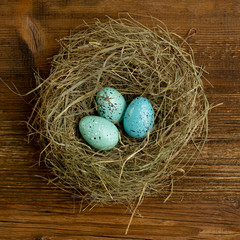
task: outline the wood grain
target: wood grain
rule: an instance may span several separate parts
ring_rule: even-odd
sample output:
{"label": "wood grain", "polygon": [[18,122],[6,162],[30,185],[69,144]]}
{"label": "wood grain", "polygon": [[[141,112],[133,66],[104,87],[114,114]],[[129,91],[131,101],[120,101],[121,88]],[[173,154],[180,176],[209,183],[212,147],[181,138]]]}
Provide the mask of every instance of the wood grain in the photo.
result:
{"label": "wood grain", "polygon": [[59,47],[56,40],[66,35],[85,20],[90,22],[94,18],[106,19],[106,15],[116,18],[120,12],[138,13],[138,20],[151,27],[152,23],[145,15],[151,15],[163,21],[169,29],[185,37],[191,28],[196,29],[196,33],[189,41],[193,47],[197,64],[204,65],[208,73],[207,78],[213,84],[214,88],[204,83],[210,104],[224,103],[209,113],[209,138],[199,160],[187,175],[175,184],[174,193],[167,203],[163,203],[164,196],[168,193],[167,189],[163,195],[146,198],[139,209],[139,215],[134,218],[128,235],[123,235],[131,215],[125,206],[99,206],[89,210],[81,211],[85,206],[80,200],[50,184],[38,176],[49,177],[49,173],[45,166],[38,166],[39,147],[33,142],[27,143],[27,129],[25,124],[31,112],[32,106],[29,102],[33,96],[20,97],[9,90],[4,83],[0,80],[0,239],[35,240],[58,240],[137,239],[186,240],[201,239],[240,240],[240,234],[240,70],[240,1],[206,0],[194,1],[158,0],[56,0],[52,1],[42,0],[1,0],[0,5],[0,76],[8,86],[16,89],[23,94],[35,87],[33,72],[38,68],[43,77],[48,75],[50,68],[50,58],[57,52]]}

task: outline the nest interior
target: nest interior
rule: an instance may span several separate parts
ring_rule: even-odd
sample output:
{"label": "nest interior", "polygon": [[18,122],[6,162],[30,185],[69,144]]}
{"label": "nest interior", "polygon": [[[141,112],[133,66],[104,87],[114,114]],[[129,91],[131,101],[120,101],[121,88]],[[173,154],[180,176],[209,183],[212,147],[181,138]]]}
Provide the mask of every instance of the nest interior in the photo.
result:
{"label": "nest interior", "polygon": [[[133,201],[147,195],[161,192],[165,187],[172,184],[172,177],[177,172],[184,172],[187,166],[195,161],[204,144],[207,134],[207,117],[209,106],[204,91],[202,80],[202,69],[195,65],[191,49],[184,39],[157,24],[152,30],[131,18],[120,18],[115,20],[110,18],[105,23],[98,20],[91,24],[85,23],[68,36],[60,40],[60,51],[52,60],[51,72],[48,78],[44,79],[37,75],[37,101],[29,122],[31,132],[37,135],[43,149],[42,158],[51,171],[57,177],[53,180],[63,188],[72,189],[86,200],[95,203],[116,203]],[[80,119],[87,115],[97,115],[95,98],[98,91],[106,86],[115,88],[123,95],[128,103],[137,96],[144,96],[151,102],[155,115],[153,131],[144,138],[136,139],[129,136],[125,133],[121,123],[117,125],[120,133],[120,140],[116,147],[109,151],[99,151],[89,146],[78,132],[78,124]]]}

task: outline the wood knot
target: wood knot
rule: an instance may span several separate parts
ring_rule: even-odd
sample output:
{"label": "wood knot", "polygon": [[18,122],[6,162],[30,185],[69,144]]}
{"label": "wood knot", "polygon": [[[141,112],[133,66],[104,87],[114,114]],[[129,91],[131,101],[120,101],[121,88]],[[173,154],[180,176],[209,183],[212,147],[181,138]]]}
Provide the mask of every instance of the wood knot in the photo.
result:
{"label": "wood knot", "polygon": [[35,52],[39,52],[43,50],[44,46],[44,40],[40,31],[39,27],[32,21],[30,17],[27,17],[27,24],[26,29],[27,29],[25,37],[25,41],[28,43],[29,47],[33,53]]}
{"label": "wood knot", "polygon": [[48,237],[44,236],[40,237],[38,237],[34,240],[50,240]]}

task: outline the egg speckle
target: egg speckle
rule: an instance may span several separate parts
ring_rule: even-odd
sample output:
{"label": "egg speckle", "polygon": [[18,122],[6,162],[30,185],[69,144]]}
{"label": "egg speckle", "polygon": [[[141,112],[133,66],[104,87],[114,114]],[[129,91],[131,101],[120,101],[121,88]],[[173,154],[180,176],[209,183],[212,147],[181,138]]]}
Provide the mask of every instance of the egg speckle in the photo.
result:
{"label": "egg speckle", "polygon": [[79,130],[82,136],[88,144],[97,149],[102,150],[109,150],[116,146],[118,142],[119,138],[119,132],[116,126],[112,123],[106,119],[99,116],[86,116],[81,119],[79,123]]}
{"label": "egg speckle", "polygon": [[135,138],[139,138],[143,137],[147,135],[149,130],[151,132],[153,128],[154,114],[153,108],[151,104],[146,98],[142,97],[137,97],[130,103],[125,112],[123,123],[124,128],[127,134]]}
{"label": "egg speckle", "polygon": [[127,105],[125,100],[121,93],[120,93],[116,90],[113,88],[109,87],[105,87],[99,91],[96,98],[97,106],[97,111],[99,115],[105,118],[114,123],[119,123],[123,118]]}

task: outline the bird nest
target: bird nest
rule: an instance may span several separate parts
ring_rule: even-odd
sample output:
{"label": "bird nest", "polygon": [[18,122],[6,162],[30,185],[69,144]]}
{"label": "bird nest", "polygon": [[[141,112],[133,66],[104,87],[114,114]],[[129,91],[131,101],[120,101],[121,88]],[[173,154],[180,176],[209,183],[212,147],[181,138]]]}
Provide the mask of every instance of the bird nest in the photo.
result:
{"label": "bird nest", "polygon": [[[207,118],[209,106],[203,87],[202,76],[203,69],[195,65],[191,48],[184,39],[162,27],[158,25],[150,29],[130,17],[115,20],[110,18],[105,23],[98,20],[90,24],[85,23],[69,35],[59,41],[61,47],[59,53],[53,57],[50,75],[45,80],[36,75],[38,96],[29,124],[32,133],[36,133],[43,150],[40,155],[55,177],[53,182],[66,189],[72,189],[74,193],[91,203],[120,203],[138,201],[139,204],[144,196],[160,192],[167,187],[172,185],[173,181],[182,175],[196,160],[204,144],[207,133]],[[78,126],[80,119],[88,115],[97,115],[96,94],[104,87],[111,87],[119,91],[129,103],[138,96],[143,96],[151,102],[155,115],[153,131],[144,138],[132,138],[126,134],[121,123],[117,124],[119,132],[119,143],[112,149],[108,151],[98,150],[88,145],[79,133]]]}

